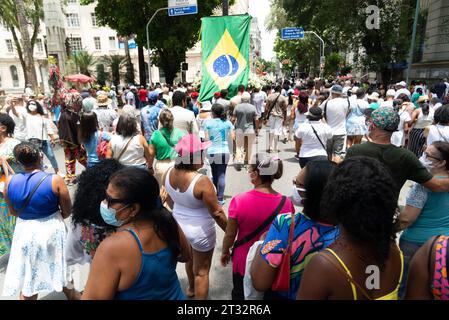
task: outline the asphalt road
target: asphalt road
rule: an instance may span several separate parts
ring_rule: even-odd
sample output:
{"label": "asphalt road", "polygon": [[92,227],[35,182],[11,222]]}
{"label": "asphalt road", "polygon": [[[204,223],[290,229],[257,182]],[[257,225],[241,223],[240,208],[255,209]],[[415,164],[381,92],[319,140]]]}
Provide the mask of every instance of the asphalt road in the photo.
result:
{"label": "asphalt road", "polygon": [[[232,287],[232,268],[230,264],[224,269],[219,262],[224,232],[217,225],[217,243],[214,254],[210,274],[210,282],[209,299],[214,300],[230,300]],[[284,173],[281,179],[274,182],[274,189],[283,194],[290,195],[292,186],[292,180],[300,170],[298,162],[294,157],[294,142],[288,142],[285,144],[279,142],[280,152],[279,157],[283,160],[284,168]],[[237,194],[250,190],[252,187],[247,176],[246,170],[237,171],[231,163],[228,169],[226,177],[226,186],[225,197],[226,203],[224,207],[226,212],[231,198]],[[75,281],[75,288],[82,290],[86,282],[89,270],[89,265],[76,266]],[[187,287],[188,283],[185,271],[184,264],[178,264],[177,271],[183,290]],[[7,262],[7,255],[0,259],[0,295],[3,289],[3,283]],[[48,300],[65,300],[65,294],[54,292],[49,294],[39,296],[39,299]],[[62,149],[56,148],[56,156],[62,172],[65,173],[64,164],[64,155]],[[262,135],[258,140],[258,144],[254,147],[259,148],[260,152],[264,152],[266,137]],[[404,203],[407,186],[401,191],[400,204]],[[18,297],[8,297],[0,296],[0,300],[11,300],[18,299]],[[45,157],[44,162],[50,167],[49,172],[51,168],[47,159]],[[82,167],[78,166],[77,173],[81,171]],[[70,188],[73,195],[74,188]],[[65,223],[69,223],[68,219]]]}

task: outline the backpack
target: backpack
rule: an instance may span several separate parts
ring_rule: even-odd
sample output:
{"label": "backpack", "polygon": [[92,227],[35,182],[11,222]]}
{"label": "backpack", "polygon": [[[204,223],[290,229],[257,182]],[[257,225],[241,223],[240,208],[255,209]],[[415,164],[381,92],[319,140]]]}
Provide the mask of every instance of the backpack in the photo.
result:
{"label": "backpack", "polygon": [[96,152],[99,159],[101,160],[106,159],[106,157],[108,146],[108,141],[104,140],[103,141],[102,133],[100,133],[99,142],[97,146]]}

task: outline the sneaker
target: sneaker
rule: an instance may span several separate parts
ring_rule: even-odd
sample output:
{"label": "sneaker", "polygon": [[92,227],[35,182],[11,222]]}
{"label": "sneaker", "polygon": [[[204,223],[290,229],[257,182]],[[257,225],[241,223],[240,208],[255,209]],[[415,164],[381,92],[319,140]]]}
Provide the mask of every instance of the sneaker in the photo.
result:
{"label": "sneaker", "polygon": [[220,206],[224,206],[226,202],[223,200],[220,201],[219,199],[219,204]]}
{"label": "sneaker", "polygon": [[295,154],[294,158],[299,161],[300,159],[299,155],[297,154]]}

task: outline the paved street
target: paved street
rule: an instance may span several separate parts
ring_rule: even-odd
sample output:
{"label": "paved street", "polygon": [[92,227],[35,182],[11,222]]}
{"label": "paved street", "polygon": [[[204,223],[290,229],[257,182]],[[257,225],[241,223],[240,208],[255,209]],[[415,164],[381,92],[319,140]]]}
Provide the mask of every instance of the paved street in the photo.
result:
{"label": "paved street", "polygon": [[[232,281],[232,268],[230,264],[224,269],[219,262],[222,241],[224,233],[217,226],[217,244],[214,255],[210,275],[210,299],[216,300],[220,299],[227,300],[231,299]],[[294,154],[294,146],[291,141],[286,144],[279,144],[281,150],[280,157],[284,162],[284,173],[283,178],[274,182],[274,189],[286,195],[291,195],[292,178],[298,173],[299,165],[293,156]],[[245,169],[239,172],[232,165],[228,168],[226,183],[226,201],[225,210],[227,210],[230,200],[236,194],[250,190],[252,187],[247,176]],[[77,266],[75,286],[78,290],[82,290],[87,278],[89,268],[86,264],[85,266]],[[187,278],[183,264],[178,264],[178,273],[183,289],[187,286]],[[7,261],[4,256],[0,261],[0,291],[3,287],[3,282]],[[64,293],[51,293],[49,294],[40,296],[39,299],[56,299],[65,299]],[[64,173],[64,156],[62,151],[59,147],[56,152],[58,162]],[[264,143],[265,139],[262,135],[259,139],[260,150],[265,150]],[[406,188],[401,192],[400,203],[403,205]],[[0,299],[17,299],[6,297],[0,296]],[[48,163],[46,159],[43,162]]]}

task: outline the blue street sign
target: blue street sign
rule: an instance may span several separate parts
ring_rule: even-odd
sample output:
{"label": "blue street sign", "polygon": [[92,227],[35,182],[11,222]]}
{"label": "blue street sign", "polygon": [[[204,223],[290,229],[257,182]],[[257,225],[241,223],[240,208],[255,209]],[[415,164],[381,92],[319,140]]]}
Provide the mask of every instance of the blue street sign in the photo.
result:
{"label": "blue street sign", "polygon": [[184,15],[197,14],[198,12],[198,7],[196,6],[185,6],[183,7],[179,7],[169,8],[168,10],[168,14],[170,17],[175,16],[180,16]]}
{"label": "blue street sign", "polygon": [[303,39],[304,37],[304,29],[302,28],[283,28],[281,31],[281,36],[282,40],[286,40]]}

